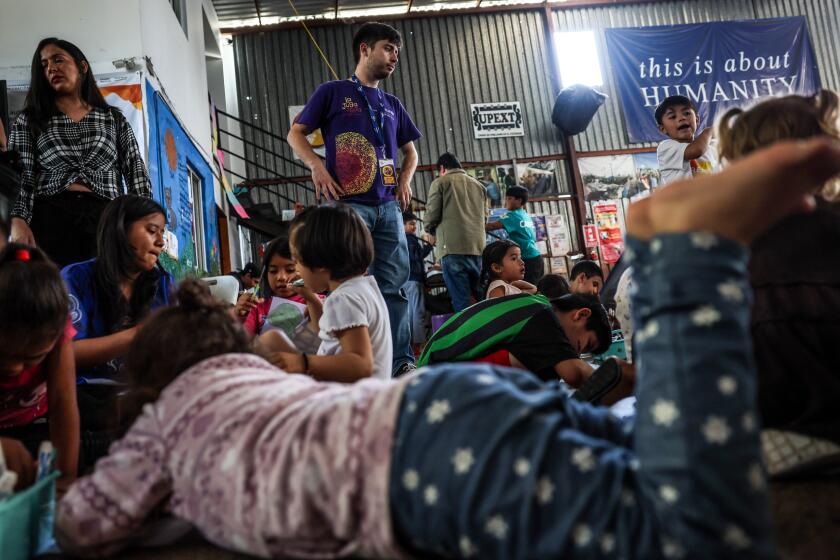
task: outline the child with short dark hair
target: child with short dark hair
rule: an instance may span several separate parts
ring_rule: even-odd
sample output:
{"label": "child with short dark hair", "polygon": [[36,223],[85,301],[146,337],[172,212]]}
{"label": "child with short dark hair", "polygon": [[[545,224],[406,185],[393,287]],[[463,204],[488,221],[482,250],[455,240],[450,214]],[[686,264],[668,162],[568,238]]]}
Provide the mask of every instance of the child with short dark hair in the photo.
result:
{"label": "child with short dark hair", "polygon": [[300,352],[282,344],[276,337],[260,338],[266,350],[272,352],[272,361],[287,371],[306,373],[320,380],[351,382],[367,377],[390,378],[393,348],[387,306],[374,278],[365,274],[373,259],[373,243],[368,229],[358,214],[348,206],[340,204],[316,207],[302,213],[294,220],[290,228],[290,241],[291,253],[306,290],[318,293],[329,290],[330,294],[323,304],[323,312],[320,317],[312,316],[312,326],[318,326],[321,343],[316,355]]}
{"label": "child with short dark hair", "polygon": [[[35,455],[42,440],[51,440],[57,449],[57,467],[62,473],[58,490],[63,491],[76,476],[79,448],[79,419],[76,401],[76,384],[72,345],[74,330],[68,316],[69,306],[67,293],[58,270],[39,249],[11,242],[0,254],[0,436],[19,440]],[[21,475],[21,482],[28,477]]]}
{"label": "child with short dark hair", "polygon": [[480,291],[486,299],[524,293],[534,294],[537,290],[535,286],[524,280],[525,274],[525,265],[521,255],[520,247],[515,243],[509,240],[500,240],[487,245],[482,254],[482,269],[479,283]]}
{"label": "child with short dark hair", "polygon": [[573,266],[570,275],[570,287],[571,293],[588,294],[598,296],[604,283],[604,277],[602,269],[596,262],[589,260],[581,260]]}
{"label": "child with short dark hair", "polygon": [[533,220],[525,209],[528,199],[528,191],[524,187],[514,186],[507,189],[505,197],[505,208],[509,211],[496,221],[487,223],[485,229],[489,232],[500,229],[506,230],[511,240],[520,247],[522,259],[525,265],[524,280],[533,286],[544,273],[544,265],[541,254],[536,242],[536,230]]}
{"label": "child with short dark hair", "polygon": [[453,362],[483,362],[518,367],[529,371],[544,381],[561,379],[576,389],[593,372],[593,368],[579,358],[583,353],[603,353],[611,345],[611,330],[606,312],[596,297],[579,294],[569,294],[550,300],[542,295],[517,294],[509,296],[487,299],[457,313],[431,336],[418,362],[420,366]]}
{"label": "child with short dark hair", "polygon": [[661,132],[669,138],[660,143],[657,149],[657,156],[663,185],[677,180],[690,178],[699,173],[712,173],[717,167],[717,160],[714,149],[710,147],[713,130],[710,126],[697,134],[698,122],[697,108],[690,99],[681,95],[674,95],[665,99],[655,110],[655,118]]}
{"label": "child with short dark hair", "polygon": [[537,293],[544,295],[549,299],[557,298],[571,293],[571,289],[569,283],[566,278],[559,274],[550,273],[541,277],[536,286],[537,290]]}

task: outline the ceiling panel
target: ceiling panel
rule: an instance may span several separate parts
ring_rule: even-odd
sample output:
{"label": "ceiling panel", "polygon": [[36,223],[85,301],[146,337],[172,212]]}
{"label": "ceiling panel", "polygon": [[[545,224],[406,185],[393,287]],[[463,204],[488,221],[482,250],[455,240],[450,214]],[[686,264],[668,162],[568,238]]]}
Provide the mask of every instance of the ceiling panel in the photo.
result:
{"label": "ceiling panel", "polygon": [[[276,18],[288,18],[296,15],[287,0],[212,0],[222,28],[240,27],[246,25],[257,25],[257,6],[263,24],[277,23]],[[432,11],[440,9],[456,9],[471,8],[478,5],[478,0],[396,0],[338,0],[339,17],[364,17],[369,10],[371,17],[393,13],[405,13],[410,3],[413,11]],[[307,15],[334,14],[336,7],[336,0],[292,0],[299,15]]]}

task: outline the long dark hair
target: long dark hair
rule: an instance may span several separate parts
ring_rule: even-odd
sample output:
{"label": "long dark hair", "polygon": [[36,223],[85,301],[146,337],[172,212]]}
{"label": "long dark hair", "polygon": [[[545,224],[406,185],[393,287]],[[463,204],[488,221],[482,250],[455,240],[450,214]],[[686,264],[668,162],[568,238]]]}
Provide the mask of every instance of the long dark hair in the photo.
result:
{"label": "long dark hair", "polygon": [[268,281],[268,270],[271,259],[276,255],[287,259],[292,260],[289,241],[288,237],[283,236],[273,239],[268,245],[265,250],[262,261],[261,272],[259,282],[259,293],[261,298],[269,298],[274,295]]}
{"label": "long dark hair", "polygon": [[486,292],[489,285],[496,277],[492,270],[492,264],[501,264],[509,249],[513,247],[518,247],[517,244],[509,240],[497,240],[486,246],[482,254],[482,267],[479,282],[479,289],[480,299],[486,299]]}
{"label": "long dark hair", "polygon": [[[128,398],[123,401],[124,408],[120,420],[121,429],[128,428],[141,410],[144,404],[155,401],[166,386],[192,366],[206,359],[222,354],[251,352],[251,341],[240,323],[231,316],[229,306],[213,298],[206,284],[199,280],[189,278],[180,283],[177,293],[178,305],[157,310],[139,331],[130,346],[125,359],[125,366],[130,380]],[[190,333],[191,344],[183,344],[183,333]]]}
{"label": "long dark hair", "polygon": [[62,331],[67,321],[69,306],[69,299],[58,269],[40,249],[11,242],[0,254],[0,333],[5,343],[22,346],[32,343],[43,343],[58,336]]}
{"label": "long dark hair", "polygon": [[[46,78],[41,61],[41,52],[45,46],[52,44],[67,52],[74,60],[79,71],[81,80],[79,94],[82,100],[90,106],[105,109],[109,107],[99,89],[87,58],[78,47],[67,41],[53,37],[49,37],[40,41],[34,53],[31,65],[31,75],[30,86],[26,96],[24,110],[29,122],[29,127],[33,137],[37,137],[46,126],[50,118],[58,114],[58,110],[55,103],[56,99],[56,93]],[[87,71],[83,71],[82,62],[87,63]]]}
{"label": "long dark hair", "polygon": [[141,272],[134,282],[131,299],[127,302],[119,286],[137,271],[136,255],[128,239],[128,231],[133,223],[149,215],[159,213],[167,216],[164,208],[152,199],[135,195],[123,195],[111,201],[104,210],[100,219],[97,235],[98,256],[95,268],[95,281],[100,300],[104,303],[106,323],[110,332],[115,332],[132,326],[149,313],[150,306],[158,291],[160,278],[164,273],[159,263],[154,269]]}

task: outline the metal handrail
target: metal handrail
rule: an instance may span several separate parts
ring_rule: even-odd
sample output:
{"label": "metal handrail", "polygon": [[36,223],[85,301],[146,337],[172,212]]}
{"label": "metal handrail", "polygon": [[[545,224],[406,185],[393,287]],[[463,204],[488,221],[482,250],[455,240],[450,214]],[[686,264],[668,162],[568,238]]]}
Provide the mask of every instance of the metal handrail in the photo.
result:
{"label": "metal handrail", "polygon": [[295,184],[311,192],[315,192],[314,188],[304,183],[297,181],[290,177],[280,174],[275,170],[250,160],[223,147],[219,147],[220,150],[234,157],[236,157],[244,161],[248,165],[252,165],[264,171],[275,174],[278,177],[292,184]]}
{"label": "metal handrail", "polygon": [[304,169],[308,172],[309,170],[306,166],[297,161],[276,153],[261,145],[251,141],[247,140],[242,137],[221,128],[219,128],[219,132],[223,133],[244,143],[255,147],[260,150],[268,152],[273,156],[293,165]]}

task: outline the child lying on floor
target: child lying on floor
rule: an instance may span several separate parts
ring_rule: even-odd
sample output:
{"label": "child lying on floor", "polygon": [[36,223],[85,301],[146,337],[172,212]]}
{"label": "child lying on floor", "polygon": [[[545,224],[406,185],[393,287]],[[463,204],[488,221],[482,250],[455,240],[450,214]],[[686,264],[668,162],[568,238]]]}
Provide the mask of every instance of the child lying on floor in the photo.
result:
{"label": "child lying on floor", "polygon": [[[127,359],[143,412],[92,475],[77,482],[57,509],[57,532],[64,551],[88,555],[113,553],[141,536],[144,523],[163,508],[194,524],[212,543],[264,557],[369,557],[444,556],[485,558],[658,557],[769,558],[775,555],[760,457],[747,302],[717,287],[725,282],[747,288],[745,246],[776,219],[809,205],[808,191],[840,171],[840,147],[823,140],[781,144],[748,157],[720,174],[674,185],[631,207],[628,228],[639,290],[634,306],[640,372],[635,430],[629,432],[608,412],[575,402],[527,373],[484,365],[440,365],[397,380],[367,379],[352,385],[321,383],[305,376],[284,374],[247,351],[248,338],[227,311],[211,303],[205,287],[189,281],[180,290],[181,306],[160,311],[139,332]],[[192,332],[194,344],[181,343],[183,332]]]}

